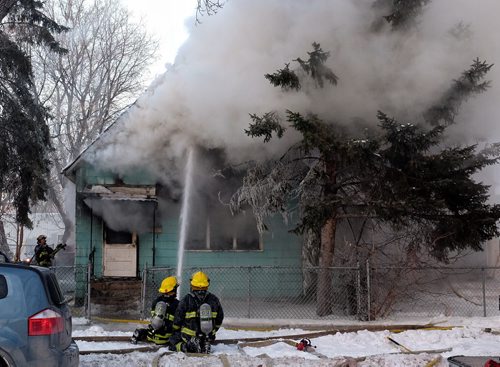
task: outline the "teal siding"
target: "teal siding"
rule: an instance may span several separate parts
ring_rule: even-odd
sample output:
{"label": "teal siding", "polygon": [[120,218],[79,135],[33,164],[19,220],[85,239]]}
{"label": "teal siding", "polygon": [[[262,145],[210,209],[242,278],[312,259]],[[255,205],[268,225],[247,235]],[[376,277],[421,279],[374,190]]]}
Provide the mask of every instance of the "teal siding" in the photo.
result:
{"label": "teal siding", "polygon": [[[284,226],[274,225],[272,231],[263,235],[263,249],[255,251],[185,251],[184,260],[184,266],[189,267],[220,266],[301,266],[301,253],[300,238],[295,235],[288,233]],[[155,260],[154,265],[158,267],[177,267],[178,232],[177,221],[172,220],[165,223],[161,223],[162,233],[144,233],[139,235],[139,269],[153,265],[153,241],[155,249]],[[101,218],[94,216],[91,220],[91,211],[81,200],[77,206],[76,236],[77,247],[75,264],[87,264],[90,252],[95,246],[94,260],[96,277],[101,275],[103,233],[103,224]]]}
{"label": "teal siding", "polygon": [[[295,271],[286,276],[275,271],[267,273],[253,270],[257,274],[247,274],[251,271],[243,267],[289,267],[297,269],[301,267],[301,238],[288,232],[290,228],[286,227],[279,216],[277,216],[270,221],[271,230],[263,235],[263,249],[258,251],[186,251],[184,255],[184,268],[236,267],[231,282],[227,283],[227,274],[210,274],[212,281],[216,284],[225,281],[225,287],[221,292],[236,296],[248,293],[248,279],[256,279],[258,284],[266,285],[263,289],[251,289],[263,296],[270,295],[289,294],[293,288],[296,293],[302,281],[300,272]],[[75,263],[79,265],[88,264],[90,252],[95,248],[93,257],[94,263],[94,277],[102,277],[103,222],[101,218],[92,214],[91,210],[84,204],[81,192],[87,184],[112,184],[116,182],[117,177],[107,172],[102,172],[84,163],[77,171],[76,178],[77,199],[76,208],[76,252]],[[158,233],[139,233],[138,262],[139,274],[146,267],[167,267],[176,268],[178,255],[179,221],[180,206],[176,205],[167,217],[156,223],[156,227],[161,229]],[[133,175],[119,178],[126,184],[138,184],[149,185],[154,184],[144,172],[137,172]],[[153,247],[154,245],[155,258],[153,263]],[[262,280],[257,279],[264,276]]]}

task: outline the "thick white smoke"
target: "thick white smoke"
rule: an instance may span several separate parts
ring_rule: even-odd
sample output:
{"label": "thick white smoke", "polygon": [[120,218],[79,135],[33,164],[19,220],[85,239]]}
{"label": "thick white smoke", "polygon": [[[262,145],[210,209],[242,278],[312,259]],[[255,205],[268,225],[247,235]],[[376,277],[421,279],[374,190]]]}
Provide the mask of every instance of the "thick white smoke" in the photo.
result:
{"label": "thick white smoke", "polygon": [[[435,0],[425,7],[417,28],[406,32],[394,32],[387,23],[375,33],[372,26],[377,19],[371,1],[357,0],[230,0],[216,16],[204,17],[202,25],[192,26],[190,38],[182,47],[174,64],[136,103],[101,141],[95,157],[100,164],[116,169],[152,164],[155,172],[161,171],[165,180],[179,156],[183,157],[188,146],[196,144],[209,148],[223,148],[232,162],[263,158],[282,151],[296,137],[290,130],[280,143],[263,144],[261,139],[252,139],[244,133],[250,122],[249,113],[261,114],[273,110],[280,112],[289,109],[299,112],[316,112],[327,121],[348,124],[359,118],[377,125],[376,113],[379,109],[397,118],[418,120],[422,112],[433,103],[476,58],[498,64],[500,56],[498,37],[500,25],[497,20],[500,4],[497,0]],[[307,59],[307,51],[312,51],[312,42],[318,42],[330,55],[327,64],[339,78],[338,86],[327,86],[322,90],[306,87],[300,92],[285,93],[269,84],[263,75],[275,71],[297,57]],[[500,66],[493,68],[488,77],[494,84],[489,91],[469,101],[463,107],[454,134],[472,139],[500,138],[498,126]]]}

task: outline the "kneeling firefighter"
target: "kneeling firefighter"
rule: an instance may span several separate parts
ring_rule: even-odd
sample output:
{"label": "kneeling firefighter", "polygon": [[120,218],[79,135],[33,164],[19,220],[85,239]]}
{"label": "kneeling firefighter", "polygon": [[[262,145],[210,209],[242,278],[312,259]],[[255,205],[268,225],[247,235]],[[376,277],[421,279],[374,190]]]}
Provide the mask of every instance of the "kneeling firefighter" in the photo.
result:
{"label": "kneeling firefighter", "polygon": [[171,276],[164,279],[163,280],[158,291],[160,295],[153,301],[151,309],[151,321],[147,328],[140,328],[135,330],[130,342],[135,343],[146,340],[159,345],[166,344],[168,343],[173,331],[172,323],[173,323],[175,313],[178,306],[179,302],[176,298],[178,285],[176,277]]}
{"label": "kneeling firefighter", "polygon": [[222,323],[224,317],[223,310],[218,297],[208,291],[209,283],[209,279],[206,274],[200,271],[193,274],[190,281],[191,291],[180,302],[176,312],[173,324],[174,333],[170,340],[171,346],[171,350],[194,353],[210,353],[211,349],[211,343],[215,340],[216,334]]}

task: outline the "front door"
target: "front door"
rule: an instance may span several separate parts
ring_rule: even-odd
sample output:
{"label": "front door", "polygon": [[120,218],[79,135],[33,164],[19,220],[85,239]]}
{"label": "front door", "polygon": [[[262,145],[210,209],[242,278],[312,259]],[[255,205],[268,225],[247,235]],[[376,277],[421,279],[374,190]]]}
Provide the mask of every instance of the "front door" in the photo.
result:
{"label": "front door", "polygon": [[135,233],[121,232],[116,232],[106,227],[104,238],[103,265],[103,277],[137,277],[137,236]]}

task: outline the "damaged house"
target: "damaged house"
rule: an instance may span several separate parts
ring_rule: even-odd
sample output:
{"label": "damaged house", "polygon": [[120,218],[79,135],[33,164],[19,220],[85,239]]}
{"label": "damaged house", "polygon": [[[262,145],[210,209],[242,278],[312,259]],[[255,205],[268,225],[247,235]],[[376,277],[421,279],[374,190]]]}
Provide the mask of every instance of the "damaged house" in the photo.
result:
{"label": "damaged house", "polygon": [[[180,164],[171,166],[169,172],[151,172],[151,164],[132,167],[127,170],[114,171],[112,161],[107,161],[103,168],[93,151],[106,142],[102,138],[115,132],[120,119],[63,171],[65,176],[74,183],[76,192],[75,235],[76,241],[75,266],[91,263],[93,279],[120,282],[142,278],[144,268],[170,268],[175,274],[179,266],[185,269],[217,267],[232,267],[236,268],[265,266],[298,268],[301,264],[301,238],[291,233],[280,217],[272,222],[268,232],[259,234],[253,212],[249,210],[233,215],[227,204],[231,196],[240,184],[244,173],[225,165],[224,151],[217,149],[193,148],[191,164],[185,158]],[[279,285],[283,280],[271,276],[261,283],[263,288],[273,282]],[[226,280],[215,273],[210,275],[213,283]],[[292,288],[300,288],[300,275]],[[183,231],[181,218],[183,214],[187,219]],[[235,289],[243,288],[235,280]],[[168,180],[158,178],[163,176],[169,176]],[[165,168],[157,167],[158,171]]]}

